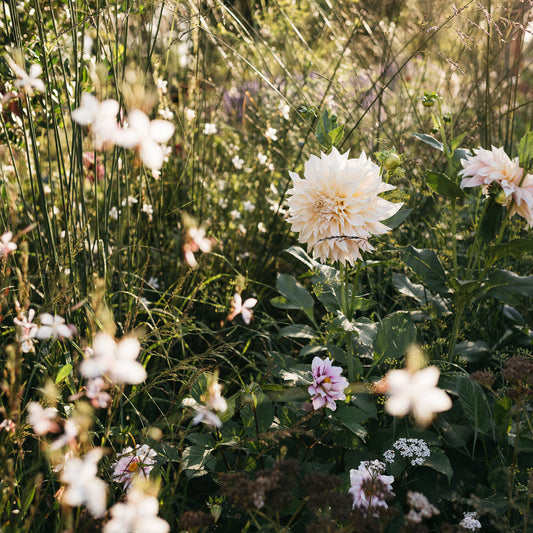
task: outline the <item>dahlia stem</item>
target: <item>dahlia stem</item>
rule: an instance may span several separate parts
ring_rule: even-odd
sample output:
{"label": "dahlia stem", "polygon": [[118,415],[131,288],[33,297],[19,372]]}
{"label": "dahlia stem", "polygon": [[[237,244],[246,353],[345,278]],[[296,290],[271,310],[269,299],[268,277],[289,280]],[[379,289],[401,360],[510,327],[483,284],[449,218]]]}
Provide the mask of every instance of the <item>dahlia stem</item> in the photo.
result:
{"label": "dahlia stem", "polygon": [[[347,275],[347,269],[345,265],[341,263],[339,271],[341,287],[341,311],[348,321],[352,319],[352,309],[353,301],[349,297],[349,293]],[[353,341],[351,332],[347,332],[348,337],[347,340],[346,349],[348,373],[348,380],[351,381],[355,380],[353,358]]]}

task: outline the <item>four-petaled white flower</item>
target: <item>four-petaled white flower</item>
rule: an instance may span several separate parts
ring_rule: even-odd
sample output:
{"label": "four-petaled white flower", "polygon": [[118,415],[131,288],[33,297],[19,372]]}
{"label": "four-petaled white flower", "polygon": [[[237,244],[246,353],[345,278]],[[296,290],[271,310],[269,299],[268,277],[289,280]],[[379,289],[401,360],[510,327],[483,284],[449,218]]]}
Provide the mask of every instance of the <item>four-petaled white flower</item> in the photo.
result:
{"label": "four-petaled white flower", "polygon": [[103,454],[102,448],[95,448],[82,458],[76,457],[72,457],[66,460],[63,466],[61,476],[61,481],[67,485],[61,501],[70,506],[75,507],[86,505],[91,514],[96,517],[102,517],[106,510],[106,506],[107,486],[105,482],[97,477],[97,464]]}
{"label": "four-petaled white flower", "polygon": [[141,363],[136,360],[140,350],[140,344],[138,340],[132,337],[124,337],[118,342],[106,333],[100,332],[95,336],[92,347],[92,352],[88,358],[83,361],[80,368],[82,375],[90,379],[102,376],[106,376],[113,382],[119,384],[138,384],[142,382],[146,379],[147,375],[146,371]]}
{"label": "four-petaled white flower", "polygon": [[13,233],[9,231],[3,234],[0,238],[0,256],[6,258],[9,254],[17,249],[17,244],[12,241]]}
{"label": "four-petaled white flower", "polygon": [[52,407],[44,408],[37,402],[31,402],[27,405],[28,415],[27,420],[32,427],[35,434],[38,435],[44,435],[50,432],[58,433],[59,429],[59,426],[56,421],[57,413],[57,409]]}
{"label": "four-petaled white flower", "polygon": [[139,110],[133,110],[128,115],[128,127],[118,132],[116,144],[126,148],[136,148],[140,158],[144,165],[149,168],[158,170],[162,168],[165,156],[165,153],[161,145],[165,143],[171,138],[174,133],[174,125],[166,120],[155,119],[151,121],[145,113]]}
{"label": "four-petaled white flower", "polygon": [[201,251],[205,253],[210,252],[215,241],[213,238],[208,238],[204,229],[202,228],[190,227],[186,234],[185,241],[183,248],[185,261],[191,268],[195,268],[199,265],[195,258],[194,253]]}
{"label": "four-petaled white flower", "polygon": [[14,85],[17,89],[22,89],[30,98],[33,94],[33,88],[39,92],[45,92],[45,84],[39,77],[42,73],[42,67],[38,64],[32,64],[28,73],[21,67],[14,62],[12,58],[6,55],[6,59],[11,69],[14,73],[17,79],[15,80]]}
{"label": "four-petaled white flower", "polygon": [[41,324],[35,335],[39,339],[46,339],[51,338],[54,340],[58,338],[68,338],[72,337],[75,327],[65,324],[65,319],[58,315],[52,315],[48,313],[44,313],[39,316]]}
{"label": "four-petaled white flower", "polygon": [[93,95],[89,93],[83,93],[81,99],[81,107],[72,111],[72,119],[79,124],[85,126],[90,125],[93,138],[94,148],[99,150],[107,146],[111,146],[115,144],[120,130],[116,118],[120,108],[119,103],[113,99],[108,99],[101,102]]}
{"label": "four-petaled white flower", "polygon": [[294,186],[288,191],[289,221],[294,232],[299,232],[299,241],[307,244],[313,251],[314,256],[323,261],[327,259],[353,264],[357,260],[361,260],[361,250],[370,251],[374,249],[367,240],[373,235],[383,235],[391,230],[381,222],[395,214],[401,207],[402,203],[391,203],[377,195],[395,188],[391,185],[382,182],[379,166],[369,160],[363,152],[358,159],[349,159],[349,153],[340,154],[334,147],[329,155],[322,153],[320,158],[313,155],[305,164],[303,180],[297,173],[289,172]]}
{"label": "four-petaled white flower", "polygon": [[33,323],[33,319],[35,315],[35,309],[29,309],[26,317],[23,313],[18,302],[16,302],[17,316],[13,320],[13,321],[17,327],[16,338],[20,345],[20,349],[25,353],[28,353],[34,350],[33,338],[36,333],[38,328],[37,324]]}
{"label": "four-petaled white flower", "polygon": [[390,415],[401,417],[411,412],[419,425],[426,426],[431,422],[436,413],[448,410],[452,405],[450,397],[442,390],[437,387],[440,371],[436,366],[430,366],[414,372],[407,369],[397,369],[389,371],[385,378],[386,390],[389,396],[386,405],[386,410]]}
{"label": "four-petaled white flower", "polygon": [[104,525],[103,532],[106,533],[167,533],[170,529],[169,523],[157,516],[159,509],[159,504],[157,498],[146,494],[134,485],[128,493],[125,503],[116,503],[110,510],[111,520]]}
{"label": "four-petaled white flower", "polygon": [[204,126],[204,128],[203,133],[206,135],[213,135],[217,133],[217,128],[215,124],[213,123],[206,123]]}
{"label": "four-petaled white flower", "polygon": [[252,308],[257,304],[258,300],[255,298],[248,298],[243,302],[240,293],[235,293],[232,299],[230,313],[227,318],[228,321],[232,321],[238,314],[241,314],[244,322],[248,325],[251,321],[253,314]]}

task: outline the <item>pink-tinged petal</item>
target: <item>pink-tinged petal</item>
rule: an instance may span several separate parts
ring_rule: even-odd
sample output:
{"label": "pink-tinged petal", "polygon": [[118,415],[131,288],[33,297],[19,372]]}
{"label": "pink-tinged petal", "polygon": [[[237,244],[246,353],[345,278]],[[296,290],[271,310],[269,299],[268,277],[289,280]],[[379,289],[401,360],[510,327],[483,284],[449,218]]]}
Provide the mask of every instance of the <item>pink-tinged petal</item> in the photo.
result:
{"label": "pink-tinged petal", "polygon": [[173,124],[167,121],[158,119],[154,120],[150,123],[150,135],[152,139],[156,142],[161,144],[167,142],[171,138],[174,133],[175,128]]}

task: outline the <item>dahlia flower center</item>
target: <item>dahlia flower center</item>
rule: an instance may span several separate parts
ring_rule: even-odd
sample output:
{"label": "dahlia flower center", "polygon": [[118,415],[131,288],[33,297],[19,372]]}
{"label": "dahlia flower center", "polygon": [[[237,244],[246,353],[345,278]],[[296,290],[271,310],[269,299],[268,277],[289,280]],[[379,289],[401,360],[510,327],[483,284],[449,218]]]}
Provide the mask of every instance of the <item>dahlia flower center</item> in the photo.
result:
{"label": "dahlia flower center", "polygon": [[340,211],[344,210],[344,199],[340,198],[328,198],[323,196],[319,196],[314,202],[313,207],[316,213],[322,217],[328,217],[332,215],[336,214]]}
{"label": "dahlia flower center", "polygon": [[332,383],[331,379],[330,378],[326,376],[323,380],[323,383]]}
{"label": "dahlia flower center", "polygon": [[134,472],[138,470],[140,465],[140,463],[138,460],[134,459],[132,459],[127,468],[128,471],[130,472]]}

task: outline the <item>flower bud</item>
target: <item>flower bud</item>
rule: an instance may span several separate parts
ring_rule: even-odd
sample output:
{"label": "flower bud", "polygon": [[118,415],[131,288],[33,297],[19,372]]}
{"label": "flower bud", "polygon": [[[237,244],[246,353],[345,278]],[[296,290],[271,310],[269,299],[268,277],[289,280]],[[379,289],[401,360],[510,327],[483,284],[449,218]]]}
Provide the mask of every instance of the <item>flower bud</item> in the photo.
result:
{"label": "flower bud", "polygon": [[397,153],[390,153],[386,158],[383,163],[383,167],[387,170],[391,172],[395,170],[396,168],[400,166],[401,162],[401,160]]}
{"label": "flower bud", "polygon": [[222,511],[222,507],[221,506],[216,504],[217,505],[211,505],[210,510],[210,512],[215,522],[216,523],[220,517]]}
{"label": "flower bud", "polygon": [[506,205],[508,200],[508,199],[503,189],[501,189],[497,194],[495,197],[495,201],[499,204],[502,205]]}

